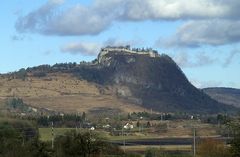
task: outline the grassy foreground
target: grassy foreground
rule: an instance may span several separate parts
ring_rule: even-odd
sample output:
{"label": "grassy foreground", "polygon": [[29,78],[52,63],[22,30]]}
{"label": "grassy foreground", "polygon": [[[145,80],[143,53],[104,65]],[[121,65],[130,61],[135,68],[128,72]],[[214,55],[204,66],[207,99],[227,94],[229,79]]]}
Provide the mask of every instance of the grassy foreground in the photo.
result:
{"label": "grassy foreground", "polygon": [[[146,145],[137,145],[135,146],[122,146],[120,147],[121,149],[126,151],[127,152],[145,152],[149,147],[159,149],[166,151],[175,151],[186,152],[190,152],[192,148],[191,149],[191,145],[168,145],[160,146],[152,145],[154,146]],[[51,141],[52,137],[52,129],[50,128],[39,128],[40,140],[43,141]],[[101,131],[95,131],[98,133],[103,137],[108,139],[112,141],[118,141],[123,139],[123,137],[121,136],[111,136],[106,133],[107,132]],[[55,138],[57,136],[64,135],[64,133],[77,129],[75,128],[54,128],[54,134]],[[144,139],[153,139],[160,138],[157,136],[124,136],[125,140]],[[77,131],[90,131],[87,129],[80,129]]]}

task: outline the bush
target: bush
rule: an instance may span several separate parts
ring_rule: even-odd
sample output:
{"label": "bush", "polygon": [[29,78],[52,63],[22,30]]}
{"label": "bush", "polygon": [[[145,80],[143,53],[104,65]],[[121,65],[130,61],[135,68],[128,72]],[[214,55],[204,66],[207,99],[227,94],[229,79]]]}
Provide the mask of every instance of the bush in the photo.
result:
{"label": "bush", "polygon": [[45,72],[40,72],[42,71],[38,72],[34,72],[33,75],[35,77],[40,77],[38,78],[43,77],[47,76],[47,73]]}
{"label": "bush", "polygon": [[157,157],[161,155],[160,153],[161,153],[159,149],[153,148],[148,148],[145,153],[145,157]]}
{"label": "bush", "polygon": [[218,140],[212,139],[206,139],[202,141],[201,141],[199,145],[197,147],[197,154],[201,157],[229,157],[231,156],[229,148],[227,148],[224,143],[224,142]]}
{"label": "bush", "polygon": [[22,99],[18,98],[9,98],[6,102],[5,104],[8,109],[9,107],[11,111],[13,110],[19,112],[32,112],[32,110],[30,110],[28,105],[24,103]]}
{"label": "bush", "polygon": [[17,72],[15,72],[15,78],[25,80],[25,79],[27,76],[27,71],[23,68],[21,69]]}

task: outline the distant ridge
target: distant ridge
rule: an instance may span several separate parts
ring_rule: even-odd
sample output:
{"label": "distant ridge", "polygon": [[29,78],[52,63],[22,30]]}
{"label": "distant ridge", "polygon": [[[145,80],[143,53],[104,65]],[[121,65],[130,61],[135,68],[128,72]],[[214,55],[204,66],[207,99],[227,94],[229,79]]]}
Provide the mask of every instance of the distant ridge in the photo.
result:
{"label": "distant ridge", "polygon": [[240,89],[231,88],[221,87],[214,87],[212,88],[207,88],[203,89],[204,92],[214,99],[222,103],[234,106],[240,108]]}

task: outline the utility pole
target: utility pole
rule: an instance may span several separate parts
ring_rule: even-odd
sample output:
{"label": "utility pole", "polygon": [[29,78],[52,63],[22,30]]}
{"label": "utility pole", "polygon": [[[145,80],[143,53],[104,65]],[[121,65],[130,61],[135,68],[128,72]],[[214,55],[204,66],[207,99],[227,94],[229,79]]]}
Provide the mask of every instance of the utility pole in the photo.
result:
{"label": "utility pole", "polygon": [[52,128],[51,127],[52,135],[52,150],[54,147],[54,133],[53,122],[51,122]]}
{"label": "utility pole", "polygon": [[193,156],[195,157],[196,155],[196,128],[193,128]]}

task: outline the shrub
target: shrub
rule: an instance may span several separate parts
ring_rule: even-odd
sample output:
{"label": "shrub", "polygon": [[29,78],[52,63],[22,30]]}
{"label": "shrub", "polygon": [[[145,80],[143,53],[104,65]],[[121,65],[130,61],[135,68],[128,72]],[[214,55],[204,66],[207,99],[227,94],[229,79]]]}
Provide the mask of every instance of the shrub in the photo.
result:
{"label": "shrub", "polygon": [[224,142],[218,140],[212,139],[205,139],[200,142],[200,143],[197,147],[197,154],[201,157],[230,157],[231,155],[229,150],[230,149],[225,146]]}
{"label": "shrub", "polygon": [[163,149],[151,148],[151,147],[147,149],[145,153],[145,157],[191,157],[191,155],[189,154],[183,154],[183,152],[170,152],[172,153],[161,150]]}

